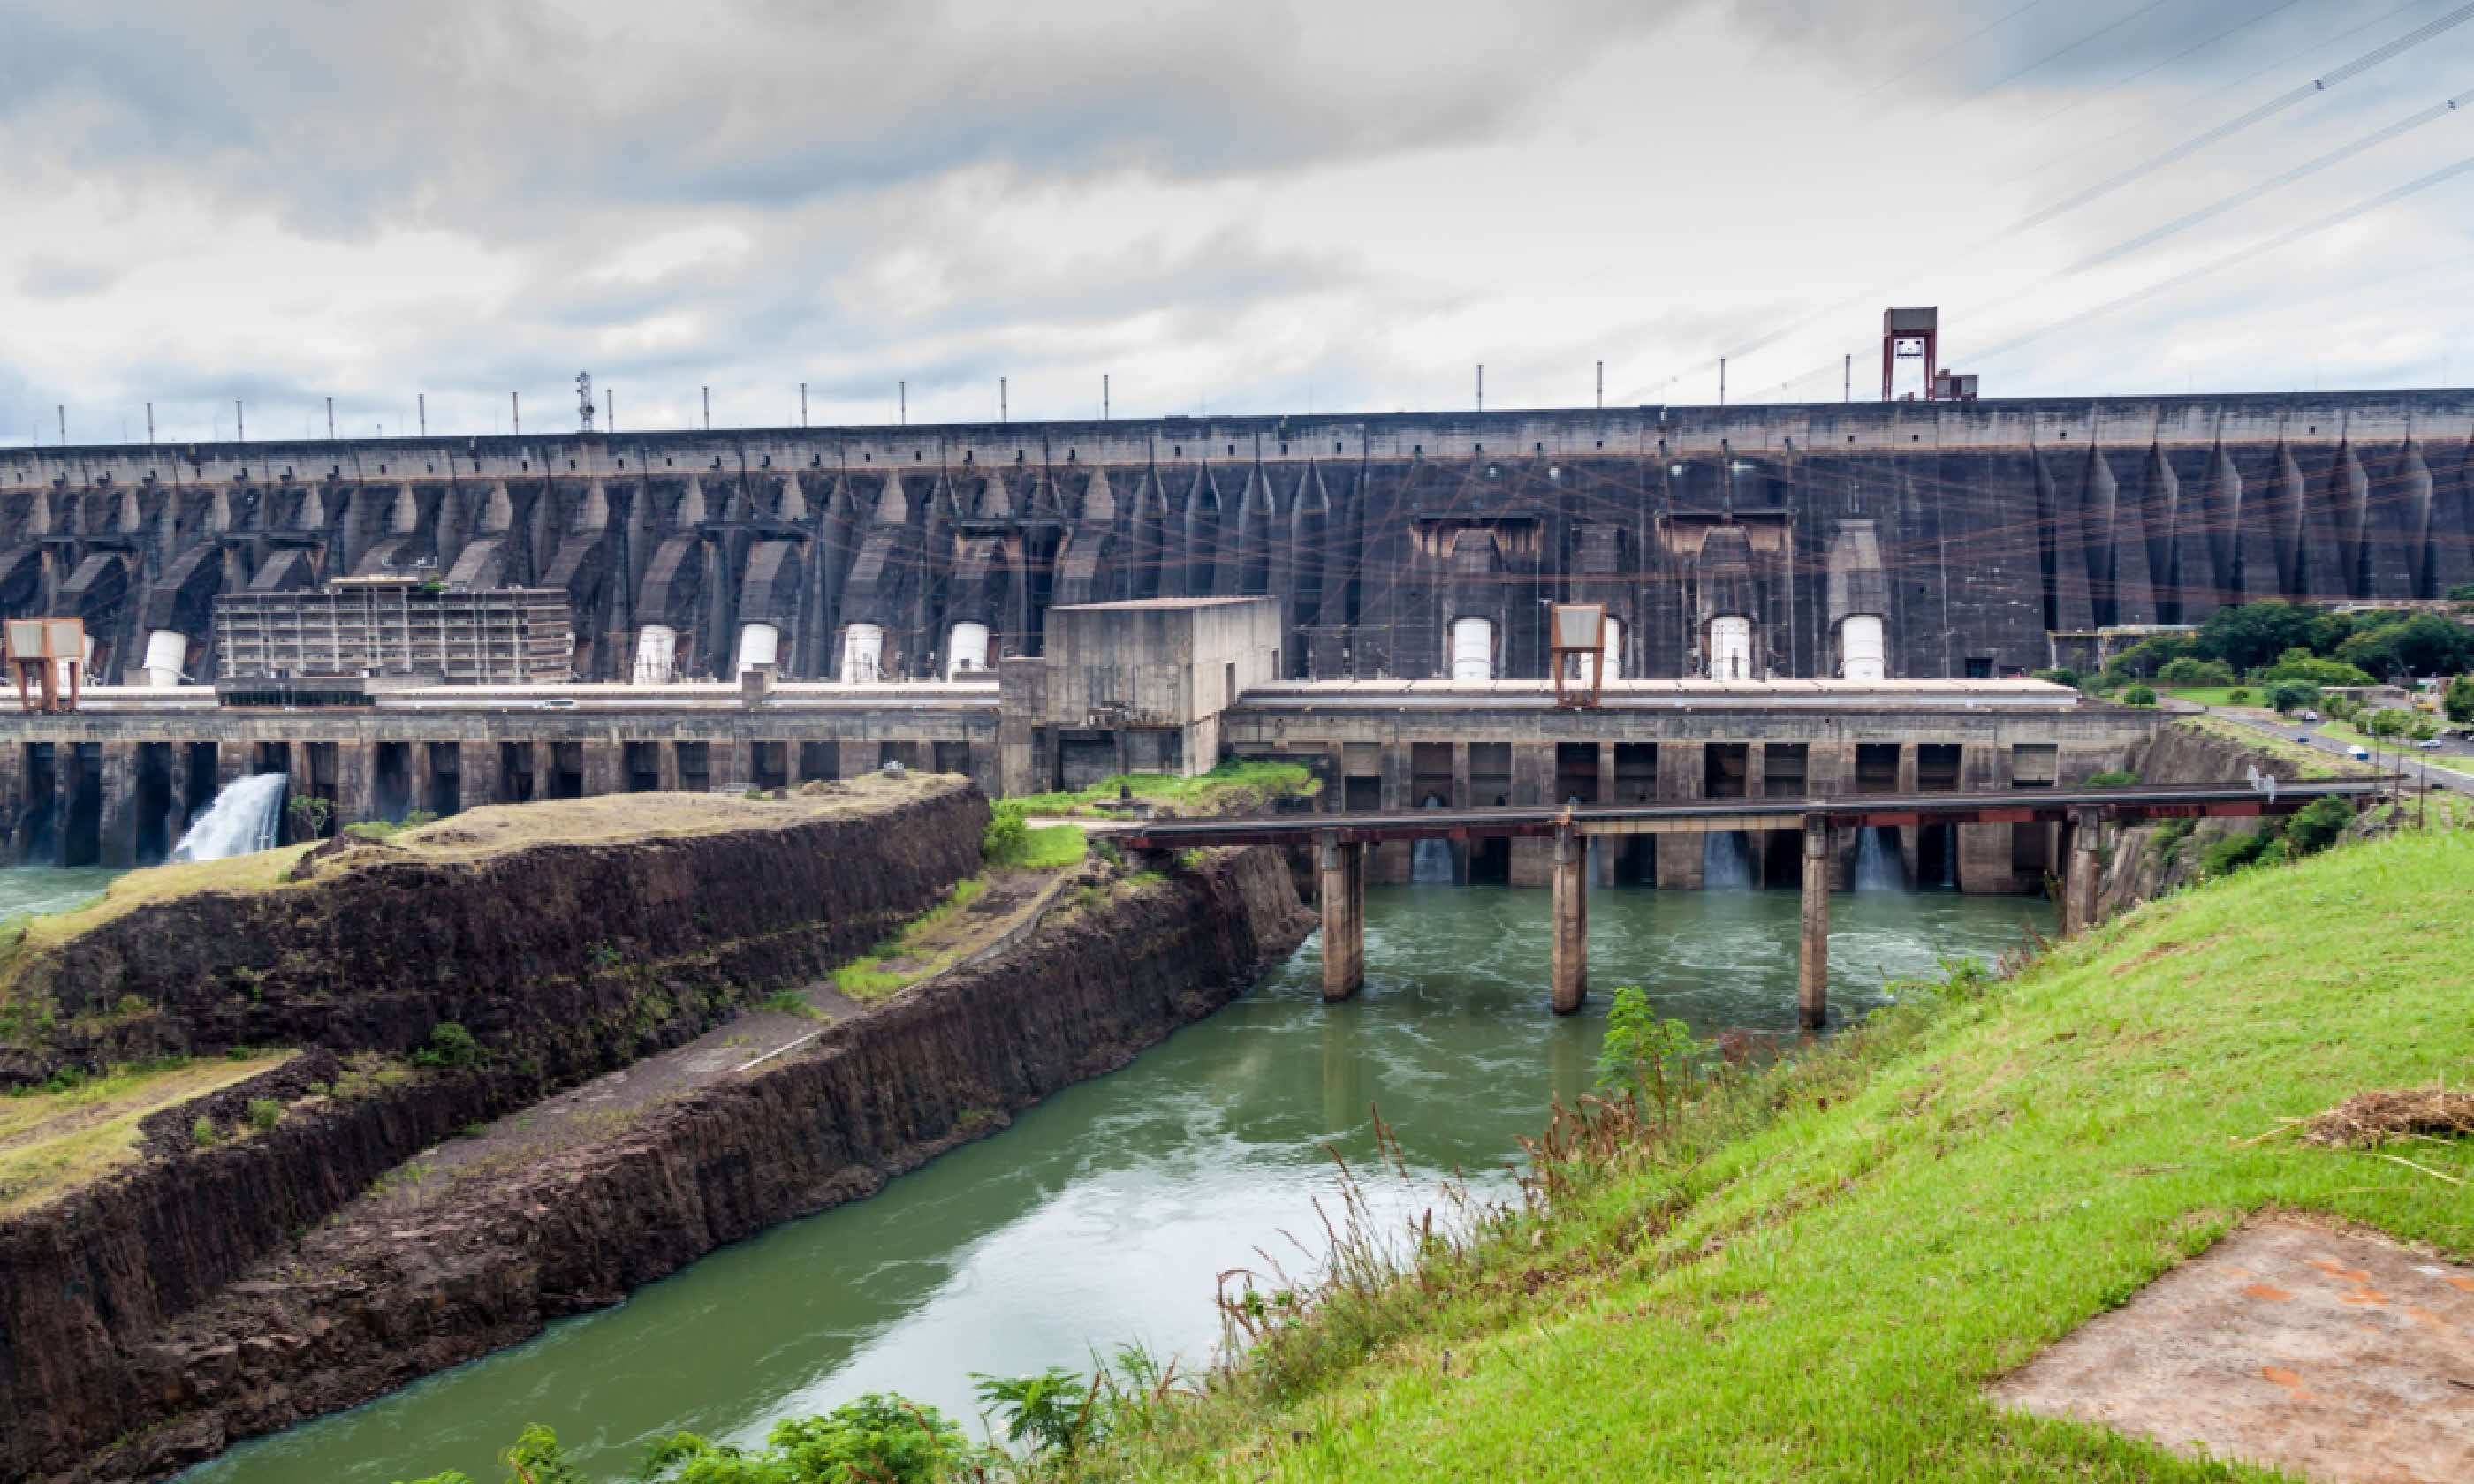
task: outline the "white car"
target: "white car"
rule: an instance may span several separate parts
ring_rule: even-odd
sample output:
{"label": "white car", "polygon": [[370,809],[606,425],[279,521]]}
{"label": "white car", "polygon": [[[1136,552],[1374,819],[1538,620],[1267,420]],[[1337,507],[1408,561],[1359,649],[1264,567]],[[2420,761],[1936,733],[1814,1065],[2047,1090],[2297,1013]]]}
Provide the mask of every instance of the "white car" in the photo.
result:
{"label": "white car", "polygon": [[2413,746],[2418,750],[2438,750],[2443,745],[2439,739],[2434,738],[2415,742]]}
{"label": "white car", "polygon": [[2365,747],[2358,745],[2349,747],[2347,754],[2352,758],[2359,761],[2368,761],[2371,755]]}

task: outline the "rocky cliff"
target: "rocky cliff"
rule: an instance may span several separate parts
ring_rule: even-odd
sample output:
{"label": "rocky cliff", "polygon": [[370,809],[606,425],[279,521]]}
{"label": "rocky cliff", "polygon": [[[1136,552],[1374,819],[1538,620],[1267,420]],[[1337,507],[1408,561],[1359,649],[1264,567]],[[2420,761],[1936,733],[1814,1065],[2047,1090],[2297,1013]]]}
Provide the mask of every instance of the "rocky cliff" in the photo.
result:
{"label": "rocky cliff", "polygon": [[[2099,915],[2111,916],[2195,880],[2207,844],[2229,834],[2259,828],[2257,820],[2199,820],[2190,828],[2146,826],[2108,830],[2098,893]],[[2301,776],[2295,755],[2245,740],[2234,723],[2216,722],[2213,730],[2184,721],[2161,727],[2135,768],[2142,783],[2161,784],[2242,781],[2252,771],[2289,780]],[[2365,771],[2333,754],[2312,758],[2318,778],[2333,772]]]}
{"label": "rocky cliff", "polygon": [[[526,845],[438,859],[410,849],[342,862],[284,891],[178,897],[142,904],[14,965],[13,1002],[50,1007],[51,1022],[9,1049],[17,1080],[108,1055],[273,1043],[311,1048],[277,1071],[149,1120],[145,1161],[0,1226],[0,1480],[54,1470],[162,1411],[166,1398],[140,1395],[129,1349],[193,1309],[415,1154],[461,1127],[529,1103],[547,1089],[688,1040],[767,990],[811,979],[854,957],[978,867],[986,802],[965,780],[932,778],[861,797],[749,804],[750,823],[672,836]],[[469,1064],[414,1071],[383,1054],[420,1046],[442,1020],[465,1025],[475,1039]],[[252,1096],[292,1105],[277,1127],[200,1147],[187,1135],[201,1115],[230,1135]]]}
{"label": "rocky cliff", "polygon": [[248,1045],[308,1045],[405,1054],[443,1021],[460,1023],[489,1050],[519,1051],[553,1079],[615,1064],[700,1029],[737,993],[808,980],[862,951],[977,867],[987,804],[966,779],[934,777],[810,786],[820,791],[765,802],[654,793],[482,809],[433,824],[394,843],[332,842],[298,868],[307,879],[256,890],[185,892],[114,910],[63,940],[23,949],[0,987],[0,1086],[39,1081],[61,1065]]}
{"label": "rocky cliff", "polygon": [[[1219,851],[1173,878],[1095,879],[1014,946],[834,1023],[800,1050],[725,1078],[549,1160],[478,1174],[417,1208],[362,1200],[329,1226],[298,1231],[239,1280],[184,1313],[160,1305],[145,1324],[118,1324],[65,1288],[50,1289],[39,1347],[10,1340],[13,1355],[79,1353],[86,1364],[18,1367],[0,1416],[0,1477],[122,1479],[155,1476],[215,1452],[231,1441],[352,1403],[534,1333],[547,1318],[609,1304],[719,1245],[862,1195],[957,1143],[1005,1127],[1011,1112],[1102,1071],[1236,995],[1312,926],[1275,853]],[[444,1135],[478,1095],[475,1074],[426,1074],[296,1137],[336,1142],[335,1186],[351,1189],[383,1170],[386,1154]],[[204,1223],[233,1199],[269,1199],[305,1210],[321,1200],[281,1188],[244,1193],[215,1150],[174,1162],[187,1174],[155,1190],[158,1224]],[[45,1231],[54,1247],[77,1247],[107,1213],[95,1205]],[[177,1266],[181,1233],[169,1232],[159,1259]]]}

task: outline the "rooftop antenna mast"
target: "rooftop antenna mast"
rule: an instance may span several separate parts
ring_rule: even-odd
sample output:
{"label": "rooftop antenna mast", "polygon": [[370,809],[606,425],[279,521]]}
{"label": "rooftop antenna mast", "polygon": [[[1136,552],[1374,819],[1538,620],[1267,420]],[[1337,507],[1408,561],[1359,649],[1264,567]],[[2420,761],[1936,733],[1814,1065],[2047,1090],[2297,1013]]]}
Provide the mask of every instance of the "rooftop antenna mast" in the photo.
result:
{"label": "rooftop antenna mast", "polygon": [[588,434],[594,431],[596,409],[593,390],[592,380],[589,371],[580,371],[575,380],[579,398],[579,411],[581,431]]}

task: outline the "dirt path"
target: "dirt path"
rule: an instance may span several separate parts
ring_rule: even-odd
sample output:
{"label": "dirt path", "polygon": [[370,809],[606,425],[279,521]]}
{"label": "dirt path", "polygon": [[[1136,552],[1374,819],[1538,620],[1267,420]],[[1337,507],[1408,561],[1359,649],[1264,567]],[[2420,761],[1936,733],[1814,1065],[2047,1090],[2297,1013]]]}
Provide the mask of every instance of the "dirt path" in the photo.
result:
{"label": "dirt path", "polygon": [[[831,983],[816,983],[796,992],[799,1008],[754,1007],[694,1040],[593,1080],[424,1151],[336,1214],[336,1225],[410,1214],[472,1182],[528,1167],[560,1152],[619,1135],[645,1113],[806,1043],[831,1025],[864,1014],[869,1006],[838,993]],[[882,965],[891,972],[935,969],[892,993],[903,993],[1010,945],[1034,926],[1079,866],[1056,871],[998,872],[966,906],[907,938],[904,954]]]}

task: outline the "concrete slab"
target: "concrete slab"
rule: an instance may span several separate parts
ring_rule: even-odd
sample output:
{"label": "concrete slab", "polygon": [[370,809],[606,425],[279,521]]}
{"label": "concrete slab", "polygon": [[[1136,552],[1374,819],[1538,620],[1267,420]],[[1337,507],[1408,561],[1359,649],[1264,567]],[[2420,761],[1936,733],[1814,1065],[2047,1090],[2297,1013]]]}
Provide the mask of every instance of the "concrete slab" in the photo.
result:
{"label": "concrete slab", "polygon": [[2098,1422],[2183,1452],[2283,1466],[2315,1479],[2370,1484],[2462,1484],[2474,1478],[2474,1267],[2438,1261],[2373,1235],[2341,1233],[2292,1220],[2253,1223],[2156,1281],[2124,1306],[2091,1322],[1992,1388],[1997,1400],[2036,1414]]}

